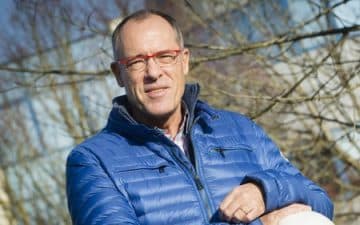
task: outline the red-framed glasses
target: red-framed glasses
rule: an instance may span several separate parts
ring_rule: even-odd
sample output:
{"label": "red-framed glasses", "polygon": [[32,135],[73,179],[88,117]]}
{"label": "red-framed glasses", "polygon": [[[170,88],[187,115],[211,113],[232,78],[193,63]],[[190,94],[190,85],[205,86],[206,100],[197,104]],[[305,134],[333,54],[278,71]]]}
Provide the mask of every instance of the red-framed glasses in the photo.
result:
{"label": "red-framed glasses", "polygon": [[147,65],[149,59],[151,58],[161,67],[165,67],[177,63],[177,59],[179,55],[183,50],[181,49],[177,49],[179,50],[165,50],[146,55],[139,55],[131,57],[124,58],[119,60],[118,62],[126,67],[127,70],[132,71],[141,71],[145,69]]}

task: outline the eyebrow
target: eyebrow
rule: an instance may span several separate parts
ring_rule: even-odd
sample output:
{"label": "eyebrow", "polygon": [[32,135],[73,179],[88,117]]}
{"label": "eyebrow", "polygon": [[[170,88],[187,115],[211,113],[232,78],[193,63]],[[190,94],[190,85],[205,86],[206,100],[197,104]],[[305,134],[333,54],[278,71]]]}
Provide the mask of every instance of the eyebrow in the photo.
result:
{"label": "eyebrow", "polygon": [[133,58],[147,56],[143,54],[139,54],[135,56],[126,57],[129,59]]}
{"label": "eyebrow", "polygon": [[139,55],[131,56],[123,58],[123,60],[130,60],[140,57],[144,57],[147,55],[141,54],[137,54]]}

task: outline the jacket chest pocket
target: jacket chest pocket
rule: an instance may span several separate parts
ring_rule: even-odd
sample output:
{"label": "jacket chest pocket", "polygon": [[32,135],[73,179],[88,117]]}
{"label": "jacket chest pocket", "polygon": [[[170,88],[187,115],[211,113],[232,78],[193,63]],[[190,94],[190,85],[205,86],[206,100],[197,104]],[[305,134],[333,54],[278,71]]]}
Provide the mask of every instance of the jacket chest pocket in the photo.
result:
{"label": "jacket chest pocket", "polygon": [[130,165],[126,165],[118,166],[114,170],[115,177],[119,180],[127,194],[129,199],[136,208],[140,206],[138,205],[151,194],[151,195],[155,196],[160,193],[163,186],[167,184],[166,178],[168,178],[170,165],[165,161],[157,161],[150,164],[142,163],[138,163]]}
{"label": "jacket chest pocket", "polygon": [[114,171],[117,177],[121,179],[123,183],[128,184],[132,183],[137,184],[135,183],[141,182],[142,183],[147,181],[145,180],[154,180],[159,179],[163,176],[165,176],[168,171],[169,166],[168,162],[164,161],[155,161],[157,162],[147,163],[137,163],[125,165],[120,165],[115,168]]}
{"label": "jacket chest pocket", "polygon": [[230,146],[223,145],[225,146],[214,146],[209,149],[205,160],[211,164],[216,164],[217,169],[227,171],[230,173],[234,173],[243,175],[247,173],[256,171],[261,170],[262,166],[258,160],[254,151],[250,146],[244,145],[234,145]]}
{"label": "jacket chest pocket", "polygon": [[[121,180],[122,189],[126,192],[127,197],[131,203],[140,221],[146,219],[153,220],[147,215],[153,215],[154,212],[166,215],[168,207],[164,205],[172,206],[176,203],[186,202],[188,204],[193,203],[197,196],[191,193],[192,187],[187,181],[185,176],[177,168],[165,161],[158,161],[151,164],[143,164],[131,165],[119,167],[114,170],[117,179]],[[186,196],[191,196],[184,199],[180,193]]]}
{"label": "jacket chest pocket", "polygon": [[207,177],[209,177],[208,182],[214,182],[214,187],[220,183],[226,184],[226,186],[222,187],[223,191],[219,196],[218,190],[213,190],[215,195],[221,197],[216,200],[220,201],[224,197],[225,193],[228,193],[231,189],[240,184],[245,176],[251,173],[256,172],[262,170],[262,167],[257,159],[256,155],[254,151],[251,147],[242,145],[238,145],[226,146],[215,146],[209,149],[208,150],[206,156],[204,156],[204,172]]}
{"label": "jacket chest pocket", "polygon": [[210,148],[210,152],[211,156],[215,158],[216,160],[220,160],[228,162],[257,162],[255,154],[253,150],[250,146],[242,145],[236,145],[234,146],[215,146]]}

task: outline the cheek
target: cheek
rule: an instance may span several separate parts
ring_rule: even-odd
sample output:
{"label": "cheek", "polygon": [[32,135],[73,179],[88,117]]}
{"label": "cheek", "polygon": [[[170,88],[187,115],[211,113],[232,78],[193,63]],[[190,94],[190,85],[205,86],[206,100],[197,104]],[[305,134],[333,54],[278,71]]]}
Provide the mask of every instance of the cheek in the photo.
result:
{"label": "cheek", "polygon": [[183,69],[184,68],[180,68],[178,72],[177,70],[177,75],[176,79],[178,84],[176,85],[178,85],[182,88],[184,87],[181,87],[185,85],[185,75]]}
{"label": "cheek", "polygon": [[125,82],[129,89],[138,89],[138,88],[142,82],[139,78],[140,77],[134,76],[127,76],[126,80]]}
{"label": "cheek", "polygon": [[184,68],[182,66],[178,66],[178,67],[171,69],[170,69],[166,71],[168,75],[169,78],[173,80],[173,81],[177,83],[177,85],[180,85],[180,83],[184,83],[185,77],[184,72]]}
{"label": "cheek", "polygon": [[185,76],[183,72],[182,68],[180,68],[176,71],[175,75],[176,74],[174,78],[173,79],[175,80],[173,80],[176,87],[175,99],[176,98],[181,98],[184,92],[185,86]]}
{"label": "cheek", "polygon": [[126,77],[126,79],[124,81],[126,91],[128,95],[137,96],[138,96],[141,91],[142,87],[142,82],[134,77]]}

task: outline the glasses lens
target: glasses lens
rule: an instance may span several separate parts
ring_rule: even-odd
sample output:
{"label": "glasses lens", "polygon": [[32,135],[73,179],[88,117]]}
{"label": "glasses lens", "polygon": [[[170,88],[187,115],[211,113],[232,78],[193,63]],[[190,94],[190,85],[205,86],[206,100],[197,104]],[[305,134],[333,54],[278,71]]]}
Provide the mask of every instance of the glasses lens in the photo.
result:
{"label": "glasses lens", "polygon": [[155,57],[158,64],[161,65],[170,65],[175,63],[178,55],[178,53],[174,51],[169,51],[167,52],[163,52]]}
{"label": "glasses lens", "polygon": [[126,67],[128,70],[133,71],[141,70],[145,68],[146,64],[145,60],[141,58],[136,58],[132,60],[128,62],[127,61]]}
{"label": "glasses lens", "polygon": [[145,69],[150,58],[153,58],[154,60],[160,67],[165,66],[171,65],[176,63],[178,56],[181,52],[181,50],[168,50],[164,51],[158,52],[152,55],[146,56],[139,56],[131,59],[127,61],[124,59],[122,64],[125,64],[125,67],[130,71],[140,71]]}

